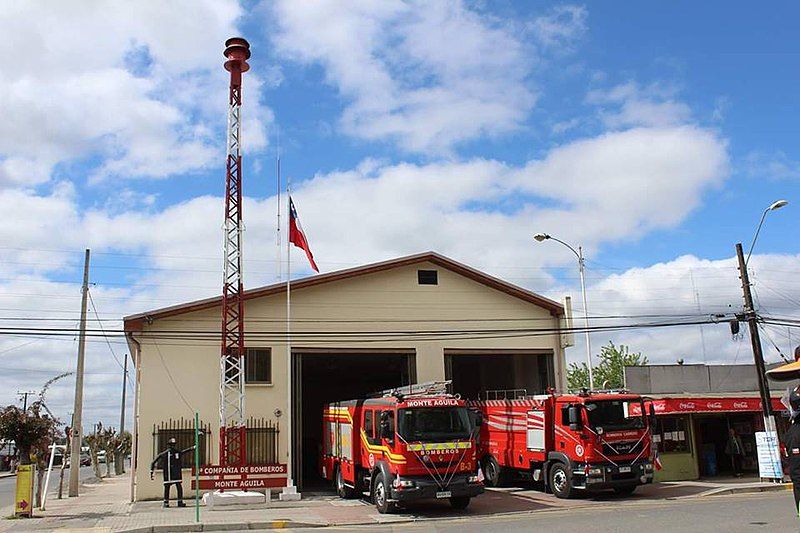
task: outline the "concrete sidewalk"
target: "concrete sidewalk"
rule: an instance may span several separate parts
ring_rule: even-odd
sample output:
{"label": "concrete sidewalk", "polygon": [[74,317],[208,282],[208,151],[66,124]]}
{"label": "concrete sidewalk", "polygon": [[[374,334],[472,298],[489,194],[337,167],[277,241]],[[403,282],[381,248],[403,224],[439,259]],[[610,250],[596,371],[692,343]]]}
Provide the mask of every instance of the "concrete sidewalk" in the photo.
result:
{"label": "concrete sidewalk", "polygon": [[609,505],[634,505],[667,499],[694,498],[723,494],[791,489],[791,484],[780,485],[755,482],[712,482],[706,481],[668,482],[640,487],[633,496],[622,497],[609,493],[564,500],[526,487],[513,487],[489,490],[483,495],[475,499],[466,511],[453,511],[447,502],[426,502],[394,515],[380,515],[370,503],[360,500],[341,500],[333,496],[313,496],[298,502],[274,502],[253,508],[220,510],[200,509],[201,522],[196,524],[193,500],[186,500],[191,507],[162,509],[160,502],[146,502],[128,503],[130,476],[125,475],[83,485],[80,498],[47,501],[47,511],[38,511],[34,519],[0,520],[0,531],[51,531],[55,529],[140,532],[185,531],[211,531],[227,529],[263,529],[336,525],[367,525],[441,519],[531,513]]}

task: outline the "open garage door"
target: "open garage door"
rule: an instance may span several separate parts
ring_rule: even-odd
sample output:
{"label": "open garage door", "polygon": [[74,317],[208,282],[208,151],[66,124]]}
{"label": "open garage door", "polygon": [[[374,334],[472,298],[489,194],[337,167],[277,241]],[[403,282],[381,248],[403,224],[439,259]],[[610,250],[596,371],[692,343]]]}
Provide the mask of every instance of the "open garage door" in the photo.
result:
{"label": "open garage door", "polygon": [[545,392],[548,387],[555,387],[552,351],[525,351],[509,350],[487,351],[451,351],[445,350],[445,370],[446,378],[452,380],[452,391],[467,399],[478,399],[481,392],[491,390],[525,389],[528,394],[540,394]]}
{"label": "open garage door", "polygon": [[330,402],[357,399],[382,390],[416,382],[415,356],[413,352],[377,352],[329,351],[320,352],[308,351],[293,354],[293,379],[295,395],[293,409],[294,431],[293,440],[293,472],[297,473],[296,480],[299,490],[310,491],[330,488],[328,483],[323,481],[319,473],[318,461],[322,443],[322,406]]}

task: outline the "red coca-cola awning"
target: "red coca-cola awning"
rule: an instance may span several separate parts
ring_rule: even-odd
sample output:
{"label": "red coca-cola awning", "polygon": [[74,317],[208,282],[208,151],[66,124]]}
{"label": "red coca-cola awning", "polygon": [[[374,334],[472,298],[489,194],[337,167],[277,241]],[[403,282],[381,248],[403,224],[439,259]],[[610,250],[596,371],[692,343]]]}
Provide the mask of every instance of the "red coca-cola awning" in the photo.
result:
{"label": "red coca-cola awning", "polygon": [[[652,404],[657,415],[689,413],[761,412],[761,402],[760,398],[742,397],[724,398],[702,397],[683,397],[679,398],[659,398],[646,401]],[[776,411],[786,411],[779,398],[772,398],[772,408]],[[632,404],[632,411],[635,411],[635,404]]]}

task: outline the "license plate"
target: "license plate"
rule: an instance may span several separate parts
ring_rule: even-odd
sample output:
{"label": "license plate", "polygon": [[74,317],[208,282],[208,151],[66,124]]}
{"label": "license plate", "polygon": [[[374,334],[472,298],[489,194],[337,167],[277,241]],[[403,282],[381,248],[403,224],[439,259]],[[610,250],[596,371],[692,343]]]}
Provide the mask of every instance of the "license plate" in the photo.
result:
{"label": "license plate", "polygon": [[627,466],[624,466],[619,468],[619,472],[622,473],[630,473],[631,471],[631,467]]}
{"label": "license plate", "polygon": [[441,492],[436,492],[436,498],[439,499],[446,498],[450,498],[451,496],[451,491],[439,491]]}

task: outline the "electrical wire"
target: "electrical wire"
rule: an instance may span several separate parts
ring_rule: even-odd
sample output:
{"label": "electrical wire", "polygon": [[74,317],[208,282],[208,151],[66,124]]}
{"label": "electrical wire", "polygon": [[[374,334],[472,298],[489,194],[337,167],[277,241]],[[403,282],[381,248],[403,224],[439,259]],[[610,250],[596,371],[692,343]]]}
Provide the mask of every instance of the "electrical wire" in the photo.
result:
{"label": "electrical wire", "polygon": [[92,296],[91,291],[89,287],[85,288],[94,313],[97,319],[100,330],[103,334],[111,354],[118,365],[122,369],[124,374],[124,378],[131,387],[135,386],[134,385],[124,366],[120,361],[106,335],[101,322],[99,320],[99,316],[94,302]]}

